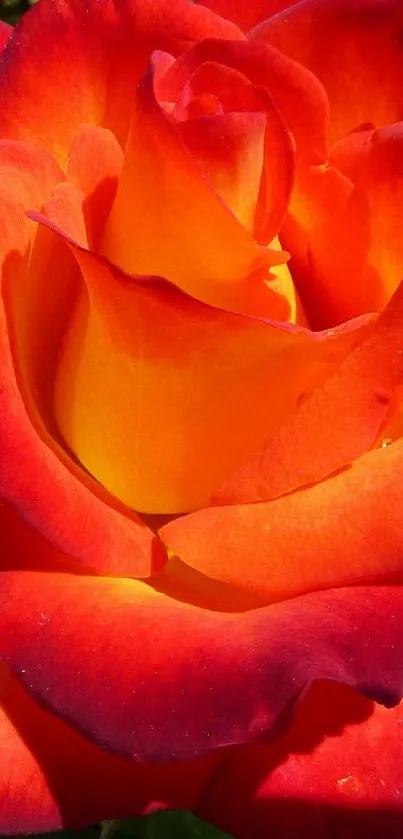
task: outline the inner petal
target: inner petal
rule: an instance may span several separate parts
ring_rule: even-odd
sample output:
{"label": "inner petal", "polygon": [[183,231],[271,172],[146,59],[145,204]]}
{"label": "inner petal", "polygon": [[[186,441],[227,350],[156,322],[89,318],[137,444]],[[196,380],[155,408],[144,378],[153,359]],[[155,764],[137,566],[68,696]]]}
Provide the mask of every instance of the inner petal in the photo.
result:
{"label": "inner petal", "polygon": [[161,280],[132,280],[97,257],[75,248],[75,253],[86,283],[64,339],[56,377],[54,403],[57,422],[63,437],[85,467],[116,496],[135,509],[151,513],[178,513],[206,506],[215,487],[259,448],[293,410],[302,392],[321,380],[337,362],[334,346],[327,359],[325,346],[306,330],[247,318],[201,304]]}

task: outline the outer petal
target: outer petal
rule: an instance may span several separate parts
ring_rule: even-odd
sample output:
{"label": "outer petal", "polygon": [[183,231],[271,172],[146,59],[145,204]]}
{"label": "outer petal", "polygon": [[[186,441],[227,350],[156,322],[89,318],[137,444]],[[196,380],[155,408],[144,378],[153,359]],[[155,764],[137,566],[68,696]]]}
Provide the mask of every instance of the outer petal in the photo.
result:
{"label": "outer petal", "polygon": [[49,0],[38,4],[19,23],[7,46],[0,69],[0,135],[46,146],[60,161],[65,162],[81,124],[101,125],[111,129],[123,143],[127,133],[133,89],[153,49],[167,49],[176,55],[193,42],[206,37],[243,38],[241,32],[233,25],[201,7],[179,0],[167,4],[154,0],[150,2],[123,0],[117,4],[109,0],[94,3],[90,0]]}
{"label": "outer petal", "polygon": [[338,585],[403,580],[403,524],[401,486],[403,475],[403,440],[362,457],[356,464],[323,482],[270,502],[209,508],[171,522],[160,530],[161,537],[174,554],[200,572],[265,596],[269,601],[281,599],[307,591]]}
{"label": "outer petal", "polygon": [[325,478],[358,458],[379,443],[384,429],[398,410],[399,392],[403,379],[403,283],[378,319],[370,335],[346,360],[323,386],[309,394],[300,403],[296,411],[262,450],[215,494],[215,500],[227,504],[271,499]]}
{"label": "outer petal", "polygon": [[0,51],[2,51],[6,45],[8,40],[11,35],[13,31],[13,27],[3,21],[0,21]]}
{"label": "outer petal", "polygon": [[366,587],[317,593],[259,610],[233,615],[208,611],[173,600],[136,581],[25,572],[1,574],[0,654],[34,697],[108,750],[145,760],[168,761],[191,758],[224,746],[266,740],[287,711],[287,719],[295,702],[313,679],[328,678],[347,683],[370,697],[391,706],[399,701],[403,690],[401,660],[403,587]]}
{"label": "outer petal", "polygon": [[269,829],[271,839],[299,839],[310,836],[316,839],[380,839],[384,836],[400,837],[403,827],[403,790],[401,777],[403,705],[391,711],[375,705],[339,685],[318,683],[308,692],[291,727],[283,739],[272,745],[250,747],[231,754],[212,778],[197,808],[197,813],[239,839],[267,839]]}
{"label": "outer petal", "polygon": [[0,829],[2,834],[33,833],[86,826],[108,818],[133,816],[168,807],[189,809],[240,839],[266,839],[268,823],[274,839],[299,837],[302,830],[320,839],[328,839],[331,826],[351,830],[354,837],[377,839],[388,829],[391,836],[398,836],[402,825],[401,784],[401,705],[393,711],[373,706],[369,701],[338,685],[317,684],[308,692],[286,737],[274,745],[253,746],[183,763],[158,766],[133,763],[108,753],[91,743],[33,702],[4,667],[1,674],[0,749],[4,790],[0,797]]}
{"label": "outer petal", "polygon": [[401,28],[403,21],[403,8],[400,0],[303,0],[281,12],[263,23],[249,34],[253,40],[262,40],[278,48],[310,69],[324,84],[330,102],[330,137],[332,142],[342,137],[349,131],[364,123],[370,122],[379,127],[402,119],[403,113],[402,89],[403,83],[403,71],[401,59]]}
{"label": "outer petal", "polygon": [[[266,440],[268,428],[278,429],[304,390],[323,380],[363,336],[361,323],[329,336],[316,336],[308,331],[235,315],[201,304],[161,281],[130,279],[97,257],[75,248],[75,254],[89,290],[82,292],[67,331],[59,361],[55,389],[55,415],[62,435],[83,465],[116,495],[134,508],[147,512],[175,513],[207,505],[215,487]],[[291,365],[286,389],[283,384],[284,363]],[[123,405],[125,410],[116,412],[116,404]],[[267,399],[268,385],[271,390],[271,401]]]}
{"label": "outer petal", "polygon": [[192,763],[157,767],[141,765],[110,754],[85,739],[63,722],[38,706],[2,664],[0,675],[0,755],[2,770],[0,776],[0,829],[2,834],[34,834],[67,828],[78,828],[97,823],[101,820],[133,816],[167,807],[193,809],[218,760],[214,755]]}
{"label": "outer petal", "polygon": [[[45,429],[48,375],[56,356],[58,328],[66,315],[74,286],[74,275],[64,256],[47,248],[49,241],[37,238],[28,262],[30,239],[35,233],[35,224],[23,214],[26,207],[40,207],[61,175],[59,168],[45,153],[34,151],[17,142],[2,142],[0,153],[2,234],[1,238],[2,298],[0,317],[0,495],[15,505],[29,522],[62,551],[72,555],[71,566],[103,572],[148,575],[164,561],[164,553],[158,541],[135,515],[129,513],[77,467],[51,436],[51,421]],[[58,276],[58,284],[51,287],[51,279]]]}
{"label": "outer petal", "polygon": [[255,0],[253,4],[245,0],[203,0],[202,5],[206,6],[216,13],[227,19],[237,24],[242,30],[246,32],[260,22],[295,4],[299,0]]}

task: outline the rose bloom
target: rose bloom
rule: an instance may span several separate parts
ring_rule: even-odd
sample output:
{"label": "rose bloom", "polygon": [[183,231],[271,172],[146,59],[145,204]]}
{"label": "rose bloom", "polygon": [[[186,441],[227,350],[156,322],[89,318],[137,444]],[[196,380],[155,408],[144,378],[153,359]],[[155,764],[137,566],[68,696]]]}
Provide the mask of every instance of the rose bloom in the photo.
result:
{"label": "rose bloom", "polygon": [[0,833],[51,831],[169,808],[189,810],[240,839],[403,835],[402,731],[403,539],[403,286],[403,85],[402,0],[208,0],[207,5],[174,0],[40,0],[13,32],[3,24],[0,72],[0,250],[2,292],[0,315],[1,736]]}

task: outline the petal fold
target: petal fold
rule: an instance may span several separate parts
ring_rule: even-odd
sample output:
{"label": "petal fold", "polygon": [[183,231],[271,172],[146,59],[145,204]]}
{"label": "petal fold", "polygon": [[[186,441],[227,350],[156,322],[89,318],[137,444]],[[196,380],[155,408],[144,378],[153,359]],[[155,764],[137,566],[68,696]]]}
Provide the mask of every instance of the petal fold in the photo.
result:
{"label": "petal fold", "polygon": [[214,495],[214,500],[225,504],[268,500],[293,491],[299,487],[318,482],[352,462],[381,442],[382,432],[398,410],[399,392],[403,379],[403,283],[384,311],[379,315],[370,335],[341,365],[337,371],[321,387],[302,399],[296,411],[264,448]]}
{"label": "petal fold", "polygon": [[[166,597],[137,581],[25,572],[1,574],[0,653],[19,680],[36,700],[108,750],[143,761],[167,762],[194,758],[222,746],[265,741],[290,719],[291,710],[312,680],[323,678],[343,682],[384,705],[397,705],[403,690],[401,663],[402,587],[365,587],[317,593],[256,611],[232,615],[209,612]],[[115,685],[119,684],[119,703]]]}
{"label": "petal fold", "polygon": [[282,599],[313,590],[364,583],[394,583],[403,579],[403,520],[400,487],[403,476],[403,440],[362,456],[357,463],[323,482],[268,502],[208,508],[171,522],[159,531],[164,543],[184,562],[204,574],[266,597],[268,602]]}

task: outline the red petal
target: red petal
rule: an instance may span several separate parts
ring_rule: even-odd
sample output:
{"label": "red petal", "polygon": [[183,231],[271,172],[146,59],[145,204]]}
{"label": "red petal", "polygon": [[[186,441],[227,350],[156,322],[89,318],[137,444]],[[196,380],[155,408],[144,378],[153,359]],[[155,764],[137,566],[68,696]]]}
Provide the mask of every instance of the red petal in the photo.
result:
{"label": "red petal", "polygon": [[400,120],[403,115],[401,92],[403,85],[403,69],[401,59],[401,29],[403,21],[403,7],[398,0],[310,0],[303,0],[264,22],[249,34],[252,39],[264,41],[279,49],[311,70],[324,85],[330,104],[330,135],[332,143],[361,124],[370,122],[379,127]]}
{"label": "red petal", "polygon": [[213,777],[196,809],[197,814],[239,839],[292,839],[343,837],[347,839],[380,839],[384,836],[399,837],[403,829],[403,793],[401,771],[403,748],[403,703],[392,711],[377,706],[339,685],[322,683],[314,685],[305,698],[286,736],[276,744],[251,747],[230,753]]}
{"label": "red petal", "polygon": [[208,37],[243,39],[242,33],[236,27],[206,9],[183,0],[174,0],[168,4],[155,0],[120,0],[118,5],[110,0],[100,3],[86,0],[55,0],[36,4],[29,14],[23,17],[11,38],[0,69],[0,136],[7,136],[45,146],[61,161],[65,162],[80,127],[84,124],[101,125],[112,130],[123,144],[127,134],[133,91],[153,49],[166,49],[177,55],[195,41]]}
{"label": "red petal", "polygon": [[265,87],[269,92],[292,134],[295,139],[297,162],[302,163],[320,164],[327,160],[328,104],[325,92],[319,81],[307,69],[280,52],[262,43],[254,42],[239,43],[232,41],[207,40],[200,43],[179,57],[176,62],[168,68],[164,82],[172,94],[179,93],[193,72],[205,62],[214,62],[234,69],[243,74],[254,85]]}
{"label": "red petal", "polygon": [[403,283],[383,313],[379,316],[371,334],[344,362],[332,377],[320,388],[307,395],[296,411],[280,430],[278,435],[270,439],[264,449],[225,484],[215,496],[215,501],[226,504],[266,500],[288,493],[302,486],[319,481],[353,461],[376,445],[384,428],[397,408],[397,392],[403,378]]}
{"label": "red petal", "polygon": [[[246,32],[260,22],[265,20],[278,12],[291,6],[299,0],[256,0],[252,3],[247,0],[203,0],[202,4],[223,17],[237,24],[242,30]],[[201,0],[196,1],[201,3]]]}
{"label": "red petal", "polygon": [[209,508],[173,521],[160,530],[161,538],[182,561],[204,574],[266,597],[269,602],[312,590],[356,583],[389,582],[403,579],[403,554],[401,548],[403,537],[402,497],[400,489],[403,476],[403,440],[363,456],[356,464],[323,482],[269,502]]}
{"label": "red petal", "polygon": [[368,587],[322,592],[243,614],[212,612],[167,598],[140,582],[23,571],[1,574],[0,654],[34,697],[108,750],[143,760],[175,760],[193,758],[221,746],[266,740],[312,680],[322,678],[338,680],[389,706],[398,702],[402,694],[401,648],[403,587]]}
{"label": "red petal", "polygon": [[0,757],[2,769],[0,775],[0,829],[2,834],[34,834],[66,828],[78,828],[97,823],[101,820],[134,816],[164,808],[193,809],[217,762],[217,758],[213,756],[186,764],[160,766],[139,764],[110,754],[84,738],[64,723],[39,707],[2,664],[0,675]]}
{"label": "red petal", "polygon": [[13,27],[3,21],[0,21],[0,51],[2,51],[6,45],[13,31]]}

